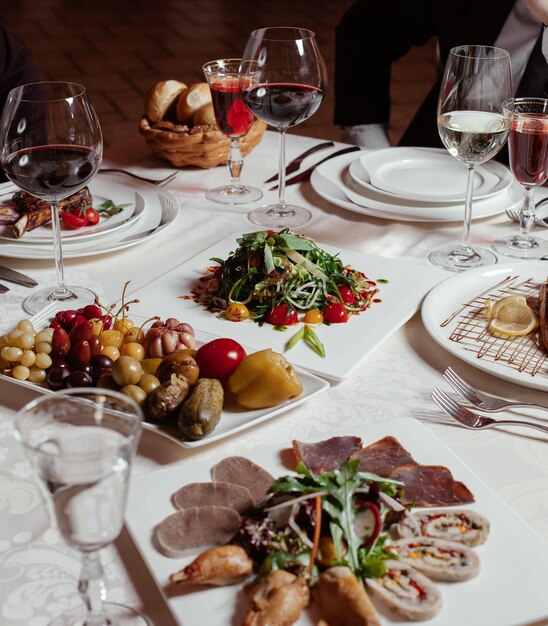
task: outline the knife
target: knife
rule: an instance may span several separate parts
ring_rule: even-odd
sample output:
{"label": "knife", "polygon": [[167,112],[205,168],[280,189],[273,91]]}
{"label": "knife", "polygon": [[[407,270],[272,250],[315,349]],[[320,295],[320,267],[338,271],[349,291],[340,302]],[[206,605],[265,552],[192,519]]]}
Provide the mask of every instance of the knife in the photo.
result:
{"label": "knife", "polygon": [[33,287],[39,284],[38,282],[22,273],[12,269],[0,265],[0,279],[1,279],[28,287]]}
{"label": "knife", "polygon": [[9,291],[9,288],[6,286],[2,284],[0,284],[0,294],[3,294]]}
{"label": "knife", "polygon": [[[330,147],[334,146],[334,141],[328,141],[316,145],[306,151],[297,157],[287,165],[285,172],[286,176],[296,172],[299,168],[304,159],[317,151]],[[266,184],[274,181],[279,178],[279,173],[276,173],[275,175],[263,182]]]}
{"label": "knife", "polygon": [[[305,181],[309,179],[312,173],[316,167],[328,160],[341,155],[352,152],[362,150],[361,146],[352,146],[334,152],[326,157],[322,159],[306,170],[296,175],[288,181],[286,181],[286,186]],[[268,190],[271,191],[278,189],[277,184]]]}

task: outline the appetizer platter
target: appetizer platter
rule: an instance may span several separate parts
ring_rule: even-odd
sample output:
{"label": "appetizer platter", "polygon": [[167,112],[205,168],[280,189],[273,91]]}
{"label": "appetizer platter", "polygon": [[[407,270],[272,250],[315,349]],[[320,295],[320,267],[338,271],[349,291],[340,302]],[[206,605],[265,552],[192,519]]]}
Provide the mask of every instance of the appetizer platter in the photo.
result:
{"label": "appetizer platter", "polygon": [[[305,236],[283,231],[278,232],[258,231],[254,233],[236,234],[207,249],[134,293],[141,302],[141,313],[148,314],[146,303],[154,302],[160,316],[169,309],[173,315],[183,318],[195,327],[218,336],[227,335],[255,349],[268,347],[287,356],[295,365],[331,380],[342,380],[351,374],[370,352],[417,311],[425,294],[447,275],[436,268],[321,245]],[[306,317],[313,309],[322,315],[312,322]]]}
{"label": "appetizer platter", "polygon": [[[539,298],[541,287],[547,282],[547,267],[544,261],[525,261],[473,270],[451,277],[433,289],[425,299],[422,308],[422,319],[426,329],[435,341],[452,354],[479,369],[509,382],[544,391],[548,390],[548,347],[542,340],[543,335],[548,344],[546,303],[541,308]],[[504,334],[493,332],[493,313],[498,316],[496,306],[505,305],[508,313],[512,314],[518,324],[511,323],[513,318],[508,318],[508,332]],[[502,331],[505,323],[502,319]]]}
{"label": "appetizer platter", "polygon": [[217,337],[195,330],[189,325],[172,317],[163,321],[156,317],[144,319],[128,313],[130,304],[106,311],[95,303],[77,311],[66,309],[62,303],[54,303],[30,319],[24,319],[0,336],[0,378],[14,384],[29,387],[43,393],[53,393],[65,387],[96,386],[119,390],[135,399],[143,408],[146,427],[169,436],[184,447],[191,448],[206,445],[242,431],[295,407],[330,387],[326,381],[299,368],[293,368],[283,356],[270,350],[254,351],[227,337]]}
{"label": "appetizer platter", "polygon": [[[276,446],[244,452],[238,457],[218,457],[192,464],[178,464],[132,478],[126,516],[128,528],[178,623],[185,626],[204,623],[255,624],[265,606],[265,584],[270,585],[293,617],[282,623],[303,626],[332,623],[333,611],[365,610],[369,624],[384,624],[428,618],[430,624],[482,626],[487,623],[512,626],[547,618],[542,579],[548,550],[538,536],[421,423],[408,419],[373,425],[319,442],[284,442]],[[288,507],[293,521],[283,540],[259,517],[249,516],[249,489],[257,511],[266,500],[269,517],[276,516],[276,528],[284,528]],[[408,506],[413,499],[424,505],[401,514],[402,503]],[[294,533],[306,535],[298,538],[307,548],[294,550]],[[363,587],[355,581],[363,579],[369,597],[364,610]],[[338,488],[354,494],[350,499],[339,499]],[[321,519],[319,536],[315,539],[315,519]],[[223,524],[219,524],[215,509],[223,511]],[[391,525],[388,517],[398,515],[398,501],[400,519]],[[240,472],[246,467],[251,470],[251,480]],[[353,533],[364,532],[367,539],[354,538]],[[527,576],[511,576],[508,572],[526,572]],[[420,479],[427,472],[432,480],[426,483]],[[328,538],[341,538],[337,548]],[[367,472],[366,468],[375,469],[379,477]],[[342,501],[352,502],[351,512]],[[318,517],[318,499],[323,506]],[[234,506],[246,512],[239,516]],[[312,553],[314,568],[309,568]]]}

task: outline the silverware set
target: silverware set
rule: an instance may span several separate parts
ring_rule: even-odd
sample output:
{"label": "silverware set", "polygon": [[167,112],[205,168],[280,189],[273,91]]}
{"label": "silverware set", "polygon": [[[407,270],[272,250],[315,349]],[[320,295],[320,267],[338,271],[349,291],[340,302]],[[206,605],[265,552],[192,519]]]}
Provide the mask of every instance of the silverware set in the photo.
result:
{"label": "silverware set", "polygon": [[[33,287],[38,285],[38,282],[29,276],[17,271],[4,266],[0,266],[0,279],[3,280],[28,287]],[[0,283],[0,294],[8,292],[9,288],[5,285]]]}
{"label": "silverware set", "polygon": [[[535,216],[533,223],[538,226],[548,228],[548,217]],[[506,209],[506,213],[508,217],[515,221],[519,223],[520,219],[520,214],[518,210],[512,209]],[[536,209],[548,203],[548,197],[542,199],[535,204]]]}
{"label": "silverware set", "polygon": [[[530,427],[548,433],[548,426],[532,421],[517,419],[496,419],[482,415],[459,403],[440,388],[436,386],[431,394],[432,399],[444,412],[467,429],[484,429],[503,425]],[[534,408],[548,410],[548,406],[534,403],[522,402],[509,402],[482,392],[472,387],[451,368],[447,368],[443,374],[444,378],[456,392],[468,402],[484,412],[497,412],[512,408]]]}
{"label": "silverware set", "polygon": [[101,173],[117,173],[124,174],[133,178],[159,186],[163,186],[166,185],[173,180],[179,175],[180,171],[178,170],[173,172],[164,178],[162,179],[153,179],[141,176],[127,170],[115,168],[102,168],[98,171]]}

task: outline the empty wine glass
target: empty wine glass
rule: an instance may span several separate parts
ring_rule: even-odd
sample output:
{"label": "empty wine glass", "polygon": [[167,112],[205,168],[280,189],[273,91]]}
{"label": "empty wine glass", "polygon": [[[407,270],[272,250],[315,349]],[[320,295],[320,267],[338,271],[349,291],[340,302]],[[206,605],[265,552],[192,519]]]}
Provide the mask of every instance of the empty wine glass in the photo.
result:
{"label": "empty wine glass", "polygon": [[496,263],[496,256],[488,250],[470,244],[470,234],[475,166],[489,160],[497,154],[506,140],[510,125],[508,118],[503,114],[503,102],[512,95],[512,82],[509,52],[500,48],[478,45],[468,45],[455,47],[450,51],[445,68],[438,103],[438,128],[441,139],[450,154],[467,165],[468,169],[463,235],[461,243],[446,244],[430,252],[429,258],[432,263],[447,270],[460,271]]}
{"label": "empty wine glass", "polygon": [[240,183],[240,177],[243,166],[243,159],[241,151],[241,139],[250,131],[255,119],[253,115],[243,102],[239,87],[239,75],[240,59],[220,59],[204,64],[203,70],[211,91],[213,107],[217,126],[223,135],[230,139],[230,147],[227,162],[230,175],[230,184],[212,189],[206,193],[206,197],[213,201],[233,205],[254,202],[260,199],[263,195],[261,190]]}
{"label": "empty wine glass", "polygon": [[280,134],[279,169],[279,189],[278,202],[274,205],[258,208],[247,214],[253,223],[270,228],[283,228],[301,225],[310,219],[311,213],[306,208],[287,204],[285,200],[285,133],[287,129],[303,122],[316,112],[322,101],[327,81],[325,64],[318,47],[314,33],[308,29],[293,27],[274,27],[255,30],[250,35],[243,55],[240,71],[240,87],[244,101],[255,116],[277,129]]}
{"label": "empty wine glass", "polygon": [[35,291],[23,303],[24,310],[33,315],[52,301],[69,301],[73,309],[94,301],[95,295],[92,291],[81,286],[66,286],[64,280],[63,259],[58,205],[59,201],[82,189],[98,171],[102,156],[102,137],[99,122],[84,87],[76,83],[60,82],[42,82],[24,85],[14,89],[9,93],[0,124],[1,164],[8,178],[21,189],[40,199],[47,201],[51,206],[53,246],[57,283],[55,287]]}
{"label": "empty wine glass", "polygon": [[78,588],[86,606],[64,613],[52,621],[52,626],[116,626],[120,625],[145,626],[149,623],[139,612],[119,604],[103,602],[106,590],[98,551],[115,540],[122,530],[131,462],[141,433],[142,413],[140,408],[129,396],[113,391],[96,388],[75,388],[42,396],[23,407],[15,416],[15,435],[20,442],[41,486],[46,493],[50,511],[64,540],[82,555],[82,568]]}
{"label": "empty wine glass", "polygon": [[508,141],[510,167],[516,180],[525,190],[525,198],[520,208],[519,219],[519,232],[497,240],[493,244],[494,249],[501,254],[515,258],[534,259],[548,254],[548,242],[533,237],[530,232],[535,216],[534,188],[546,182],[548,175],[548,98],[513,98],[504,103],[504,111],[512,123]]}

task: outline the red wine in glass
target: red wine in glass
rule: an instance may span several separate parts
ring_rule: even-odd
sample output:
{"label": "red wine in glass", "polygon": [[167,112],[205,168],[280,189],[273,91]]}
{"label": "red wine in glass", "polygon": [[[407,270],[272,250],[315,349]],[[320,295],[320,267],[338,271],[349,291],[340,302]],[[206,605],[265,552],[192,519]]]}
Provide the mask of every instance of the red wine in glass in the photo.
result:
{"label": "red wine in glass", "polygon": [[316,112],[322,101],[324,93],[321,89],[308,85],[276,83],[260,84],[243,91],[244,101],[252,112],[258,117],[277,129],[286,129],[305,121]]}
{"label": "red wine in glass", "polygon": [[239,75],[240,59],[220,59],[206,63],[203,67],[204,74],[209,84],[216,123],[221,133],[230,139],[230,148],[227,160],[230,177],[230,184],[208,190],[205,195],[208,199],[218,203],[235,205],[254,202],[262,198],[262,191],[254,187],[240,184],[240,176],[243,165],[243,159],[241,151],[241,140],[250,130],[255,120],[253,115],[243,102],[240,90]]}
{"label": "red wine in glass", "polygon": [[504,103],[504,112],[511,122],[508,144],[510,168],[516,180],[525,189],[525,198],[520,207],[519,220],[519,232],[493,242],[493,246],[496,251],[506,256],[522,259],[535,259],[548,255],[548,241],[531,236],[530,229],[534,222],[536,210],[534,199],[534,188],[546,182],[548,174],[548,99],[523,97],[510,99]]}

